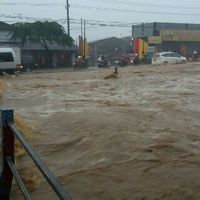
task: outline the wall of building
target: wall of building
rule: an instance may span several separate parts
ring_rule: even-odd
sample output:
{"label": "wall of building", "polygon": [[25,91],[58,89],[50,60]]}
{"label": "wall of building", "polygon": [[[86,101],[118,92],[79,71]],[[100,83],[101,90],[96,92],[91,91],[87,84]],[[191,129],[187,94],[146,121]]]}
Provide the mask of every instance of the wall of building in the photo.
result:
{"label": "wall of building", "polygon": [[144,23],[146,24],[134,25],[133,28],[133,35],[132,33],[133,38],[138,37],[148,37],[153,35],[153,23]]}
{"label": "wall of building", "polygon": [[136,37],[140,37],[142,38],[147,37],[148,39],[149,45],[155,47],[155,52],[170,51],[176,52],[179,53],[184,56],[189,57],[194,53],[192,52],[198,52],[200,55],[200,24],[194,24],[174,23],[147,23],[143,24],[137,25],[133,27],[133,36]]}
{"label": "wall of building", "polygon": [[[40,44],[33,44],[28,42],[24,45],[22,46],[20,42],[21,41],[11,41],[11,38],[8,31],[0,31],[0,47],[20,48],[21,50],[21,55],[31,55],[39,65],[40,69],[41,68],[47,67],[47,59],[45,53],[44,48],[42,48]],[[52,61],[53,61],[52,67],[72,67],[72,62],[76,54],[75,47],[73,51],[73,48],[60,46],[56,44],[49,44],[52,57]],[[53,49],[51,48],[55,48],[55,50]]]}
{"label": "wall of building", "polygon": [[188,57],[192,57],[190,56],[192,55],[194,51],[200,52],[200,42],[164,42],[160,45],[157,45],[157,50],[158,52],[167,51],[171,51],[179,53],[184,56]]}
{"label": "wall of building", "polygon": [[146,23],[142,24],[142,23],[138,25],[133,25],[133,37],[143,37],[141,36],[147,37],[151,36],[156,35],[158,34],[160,30],[195,30],[200,31],[200,24],[194,24],[176,23],[163,23],[156,22],[152,23]]}

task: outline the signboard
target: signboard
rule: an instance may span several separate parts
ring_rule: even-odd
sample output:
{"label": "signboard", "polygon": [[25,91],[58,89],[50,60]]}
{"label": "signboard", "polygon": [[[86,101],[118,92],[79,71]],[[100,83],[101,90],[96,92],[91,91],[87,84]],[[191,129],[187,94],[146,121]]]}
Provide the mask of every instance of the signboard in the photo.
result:
{"label": "signboard", "polygon": [[192,41],[196,42],[199,41],[200,43],[200,31],[183,30],[162,30],[161,29],[160,34],[162,41],[189,41],[187,42]]}
{"label": "signboard", "polygon": [[135,38],[133,41],[133,48],[134,46],[133,50],[133,54],[138,54],[139,58],[142,59],[143,59],[147,52],[148,45],[147,42],[146,43],[143,39],[139,38]]}
{"label": "signboard", "polygon": [[150,36],[148,39],[148,44],[161,44],[162,41],[160,36]]}

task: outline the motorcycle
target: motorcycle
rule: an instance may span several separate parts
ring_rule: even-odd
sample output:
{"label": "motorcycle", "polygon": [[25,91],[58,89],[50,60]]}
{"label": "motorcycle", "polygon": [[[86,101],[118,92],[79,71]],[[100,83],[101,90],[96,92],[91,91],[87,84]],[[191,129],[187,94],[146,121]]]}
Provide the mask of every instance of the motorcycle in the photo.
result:
{"label": "motorcycle", "polygon": [[104,61],[99,61],[97,64],[98,68],[107,68],[109,66],[107,61],[106,60]]}
{"label": "motorcycle", "polygon": [[133,56],[130,60],[130,64],[135,65],[139,65],[140,64],[140,60],[138,54],[135,54],[134,57]]}
{"label": "motorcycle", "polygon": [[88,68],[87,60],[84,60],[80,58],[78,58],[73,64],[73,68],[76,69],[81,69]]}
{"label": "motorcycle", "polygon": [[122,58],[120,59],[115,61],[115,65],[120,67],[124,67],[128,65],[129,63],[128,59],[124,58]]}

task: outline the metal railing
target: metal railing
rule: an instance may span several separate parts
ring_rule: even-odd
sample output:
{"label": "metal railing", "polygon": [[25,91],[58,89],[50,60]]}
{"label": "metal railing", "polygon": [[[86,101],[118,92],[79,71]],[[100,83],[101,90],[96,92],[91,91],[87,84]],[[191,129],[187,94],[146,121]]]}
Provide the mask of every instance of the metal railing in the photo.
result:
{"label": "metal railing", "polygon": [[1,114],[0,119],[1,127],[0,129],[1,133],[1,137],[2,143],[1,141],[2,151],[2,168],[0,180],[0,200],[10,200],[10,191],[11,191],[13,176],[20,189],[25,200],[31,200],[30,195],[23,182],[15,166],[14,147],[14,138],[16,138],[20,143],[26,151],[37,167],[43,175],[54,191],[60,200],[72,200],[69,194],[65,192],[63,188],[59,183],[51,172],[45,164],[31,146],[25,139],[19,131],[15,128],[14,121],[14,117],[13,110],[0,110]]}

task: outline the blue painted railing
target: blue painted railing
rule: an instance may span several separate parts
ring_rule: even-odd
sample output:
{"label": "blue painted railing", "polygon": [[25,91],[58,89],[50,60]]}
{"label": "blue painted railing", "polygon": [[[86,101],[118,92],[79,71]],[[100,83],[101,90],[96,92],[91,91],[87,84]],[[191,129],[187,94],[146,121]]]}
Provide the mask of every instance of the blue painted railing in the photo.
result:
{"label": "blue painted railing", "polygon": [[40,158],[39,156],[16,128],[14,124],[14,115],[13,110],[1,110],[1,114],[0,118],[1,128],[0,127],[1,135],[2,157],[2,161],[0,183],[0,200],[10,200],[10,193],[12,185],[13,177],[16,181],[20,189],[25,200],[31,200],[31,197],[22,180],[15,166],[14,145],[14,140],[17,139],[26,151],[30,157],[34,162],[36,166],[50,185],[60,200],[71,200],[70,195],[65,191],[45,164]]}

